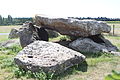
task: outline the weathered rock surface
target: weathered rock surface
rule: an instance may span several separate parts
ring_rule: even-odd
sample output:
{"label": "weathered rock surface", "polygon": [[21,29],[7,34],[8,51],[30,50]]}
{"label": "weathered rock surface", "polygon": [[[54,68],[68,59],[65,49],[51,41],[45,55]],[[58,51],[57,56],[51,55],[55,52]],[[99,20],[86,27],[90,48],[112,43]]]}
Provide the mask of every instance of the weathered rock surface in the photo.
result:
{"label": "weathered rock surface", "polygon": [[48,35],[47,31],[43,28],[38,28],[32,25],[34,24],[28,22],[27,23],[23,23],[25,24],[21,27],[23,28],[20,28],[18,34],[20,38],[20,42],[22,47],[24,48],[25,47],[31,43],[37,40],[41,40],[48,41]]}
{"label": "weathered rock surface", "polygon": [[33,32],[28,28],[30,27],[23,27],[25,28],[20,28],[19,31],[20,43],[23,49],[25,47],[34,41],[35,41],[34,37],[33,36]]}
{"label": "weathered rock surface", "polygon": [[5,41],[0,43],[0,47],[7,47],[8,48],[14,45],[20,45],[19,40],[7,40],[9,41]]}
{"label": "weathered rock surface", "polygon": [[85,37],[93,35],[101,34],[102,32],[106,32],[106,33],[110,32],[111,29],[110,26],[108,26],[105,22],[92,20],[82,20],[67,18],[69,19],[57,18],[52,18],[44,17],[37,15],[35,17],[35,24],[38,26],[40,26],[48,28],[55,30],[64,35],[77,36]]}
{"label": "weathered rock surface", "polygon": [[12,31],[10,32],[8,38],[12,39],[20,37],[18,35],[19,31],[16,29],[14,28],[10,30]]}
{"label": "weathered rock surface", "polygon": [[14,59],[15,63],[20,67],[26,70],[31,70],[32,72],[36,72],[40,70],[38,69],[43,69],[43,71],[48,72],[55,72],[53,73],[58,74],[64,71],[70,67],[80,63],[85,60],[85,56],[80,53],[65,47],[60,45],[56,43],[49,42],[43,41],[36,41],[32,43],[27,46],[21,51],[18,54]]}
{"label": "weathered rock surface", "polygon": [[[98,41],[97,41],[96,42],[94,38],[93,40],[89,38],[80,38],[76,40],[69,44],[69,46],[75,50],[79,51],[90,52],[106,52],[117,51],[118,50],[117,47],[116,47],[110,43],[111,42],[107,40],[101,35],[99,35],[98,38],[99,38]],[[96,39],[97,40],[97,38]]]}

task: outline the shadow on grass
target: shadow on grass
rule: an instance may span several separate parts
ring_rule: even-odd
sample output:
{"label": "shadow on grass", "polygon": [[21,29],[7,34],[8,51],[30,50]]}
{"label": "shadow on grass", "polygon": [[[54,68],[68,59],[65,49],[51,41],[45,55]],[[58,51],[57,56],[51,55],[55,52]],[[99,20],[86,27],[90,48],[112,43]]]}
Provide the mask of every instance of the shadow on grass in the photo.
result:
{"label": "shadow on grass", "polygon": [[76,74],[80,72],[87,72],[88,66],[87,62],[85,60],[84,62],[76,65],[68,69],[62,73],[57,75],[54,75],[52,80],[60,80],[60,79],[65,77],[69,75]]}
{"label": "shadow on grass", "polygon": [[[88,64],[85,60],[83,63],[76,65],[68,69],[64,72],[58,75],[54,75],[53,78],[53,80],[59,80],[67,76],[74,74],[78,74],[82,72],[82,73],[87,72],[88,68]],[[103,57],[101,58],[107,57],[111,57],[114,55],[110,54],[101,52],[97,53],[81,52],[82,54],[86,56],[86,58],[96,58]]]}
{"label": "shadow on grass", "polygon": [[30,71],[25,71],[25,70],[18,67],[15,68],[14,71],[15,69],[14,74],[16,78],[20,78],[24,76],[25,77],[29,79],[30,78],[32,78],[36,80],[60,80],[69,75],[75,74],[79,74],[81,72],[87,72],[88,65],[86,61],[84,61],[84,62],[79,64],[67,69],[67,70],[61,73],[56,75],[51,73],[46,73],[41,70],[42,71],[34,73]]}
{"label": "shadow on grass", "polygon": [[113,56],[113,54],[102,52],[98,52],[94,53],[90,52],[79,52],[86,56],[86,58],[94,58],[105,57],[109,57]]}
{"label": "shadow on grass", "polygon": [[96,58],[101,56],[105,54],[104,53],[98,52],[98,53],[86,52],[81,52],[82,54],[86,56],[86,58]]}

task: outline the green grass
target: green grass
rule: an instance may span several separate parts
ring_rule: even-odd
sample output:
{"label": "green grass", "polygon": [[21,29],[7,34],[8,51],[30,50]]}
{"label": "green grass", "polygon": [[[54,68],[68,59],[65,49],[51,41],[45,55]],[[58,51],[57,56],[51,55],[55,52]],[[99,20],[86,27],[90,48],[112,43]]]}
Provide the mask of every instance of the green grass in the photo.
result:
{"label": "green grass", "polygon": [[8,40],[8,35],[0,35],[0,42]]}
{"label": "green grass", "polygon": [[[42,71],[37,73],[33,73],[29,71],[25,71],[21,69],[17,68],[19,67],[14,64],[14,58],[21,49],[22,48],[18,45],[15,45],[9,48],[0,47],[0,80],[104,80],[105,76],[106,76],[111,73],[112,70],[119,71],[120,71],[120,57],[111,55],[112,54],[102,53],[90,53],[80,52],[86,56],[86,61],[80,64],[74,66],[65,71],[65,72],[58,75],[50,74],[46,74],[43,72]],[[105,36],[105,38],[109,39],[112,43],[118,47],[120,47],[120,37],[112,36]],[[64,40],[68,40],[70,39],[66,36],[62,36],[62,35],[56,38],[51,38],[48,40],[55,42],[53,41]],[[4,36],[0,36],[0,42],[3,41],[8,40],[8,36],[2,35]],[[6,31],[4,32],[9,32],[10,30]],[[1,29],[0,30],[2,33]]]}
{"label": "green grass", "polygon": [[[22,26],[18,25],[20,26],[17,25],[15,26],[0,26],[0,33],[10,33],[11,29],[14,28],[18,29]],[[8,37],[8,35],[0,35],[0,42],[4,41],[9,40]]]}
{"label": "green grass", "polygon": [[63,35],[61,35],[55,38],[49,38],[49,41],[54,41],[52,42],[56,41],[60,41],[58,40],[63,41],[70,40],[69,36]]}
{"label": "green grass", "polygon": [[115,72],[117,71],[112,70],[112,74],[107,75],[104,80],[120,80],[120,72]]}
{"label": "green grass", "polygon": [[109,24],[120,24],[120,21],[104,21],[107,22]]}
{"label": "green grass", "polygon": [[[110,54],[104,53],[86,53],[80,52],[82,53],[87,57],[86,60],[87,61],[80,64],[74,66],[70,68],[63,73],[58,75],[50,74],[46,74],[43,72],[35,73],[31,73],[33,72],[27,71],[27,72],[23,70],[18,68],[14,63],[13,59],[21,49],[22,48],[18,45],[15,45],[9,48],[1,48],[0,51],[0,80],[17,80],[15,79],[20,80],[87,80],[85,79],[89,80],[90,78],[90,77],[95,80],[103,80],[105,76],[106,75],[112,71],[112,70],[116,70],[116,71],[120,70],[120,57],[117,57]],[[112,39],[117,39],[113,37],[112,37]],[[8,52],[3,52],[6,51]],[[108,38],[110,38],[109,36]]]}
{"label": "green grass", "polygon": [[105,36],[106,40],[107,39],[112,43],[119,48],[120,48],[120,37],[118,36]]}
{"label": "green grass", "polygon": [[120,37],[118,36],[104,36],[109,39],[120,40]]}
{"label": "green grass", "polygon": [[114,26],[114,35],[119,36],[120,36],[120,21],[107,21],[107,24],[111,26],[111,30],[109,34],[106,35],[113,35],[113,24]]}

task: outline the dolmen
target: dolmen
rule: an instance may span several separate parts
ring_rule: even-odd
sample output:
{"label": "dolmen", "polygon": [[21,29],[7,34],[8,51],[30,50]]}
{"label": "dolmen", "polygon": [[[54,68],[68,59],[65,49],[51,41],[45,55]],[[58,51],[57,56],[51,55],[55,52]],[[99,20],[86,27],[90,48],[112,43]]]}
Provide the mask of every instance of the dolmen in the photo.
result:
{"label": "dolmen", "polygon": [[[34,23],[30,23],[30,22],[24,24],[22,28],[17,32],[20,38],[20,41],[21,45],[23,48],[14,59],[15,63],[21,68],[22,68],[25,70],[29,70],[33,72],[37,72],[41,69],[45,72],[49,73],[53,73],[58,74],[63,72],[69,68],[73,66],[81,63],[85,61],[85,56],[79,52],[94,52],[92,53],[101,52],[105,52],[109,53],[110,52],[116,54],[113,52],[116,52],[118,50],[116,46],[115,46],[108,40],[103,37],[105,36],[102,36],[102,33],[108,33],[111,31],[111,27],[104,22],[100,21],[92,20],[81,20],[70,18],[52,18],[44,16],[36,15],[34,21]],[[63,35],[67,35],[73,38],[75,38],[68,44],[69,48],[61,45],[57,43],[49,42],[48,41],[48,34],[47,30],[52,30],[58,32]]]}
{"label": "dolmen", "polygon": [[35,18],[35,23],[38,27],[39,26],[55,30],[64,35],[68,35],[72,37],[77,37],[77,39],[76,39],[69,44],[69,48],[70,47],[75,50],[85,52],[107,52],[116,51],[118,50],[116,46],[112,45],[112,44],[109,40],[105,39],[102,35],[102,33],[109,33],[111,31],[111,27],[104,22],[100,21],[92,20],[81,20],[70,18],[66,19],[62,18],[51,18],[49,17],[36,15]]}

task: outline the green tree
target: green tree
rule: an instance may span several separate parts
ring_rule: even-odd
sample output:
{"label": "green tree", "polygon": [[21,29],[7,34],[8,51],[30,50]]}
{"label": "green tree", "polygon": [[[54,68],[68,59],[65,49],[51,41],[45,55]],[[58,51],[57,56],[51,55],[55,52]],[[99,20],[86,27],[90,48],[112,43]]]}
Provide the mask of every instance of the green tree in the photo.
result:
{"label": "green tree", "polygon": [[8,25],[8,19],[3,17],[3,25]]}
{"label": "green tree", "polygon": [[0,25],[4,24],[3,23],[3,20],[1,14],[0,16]]}
{"label": "green tree", "polygon": [[8,15],[8,24],[12,24],[13,20],[12,16],[10,15]]}

